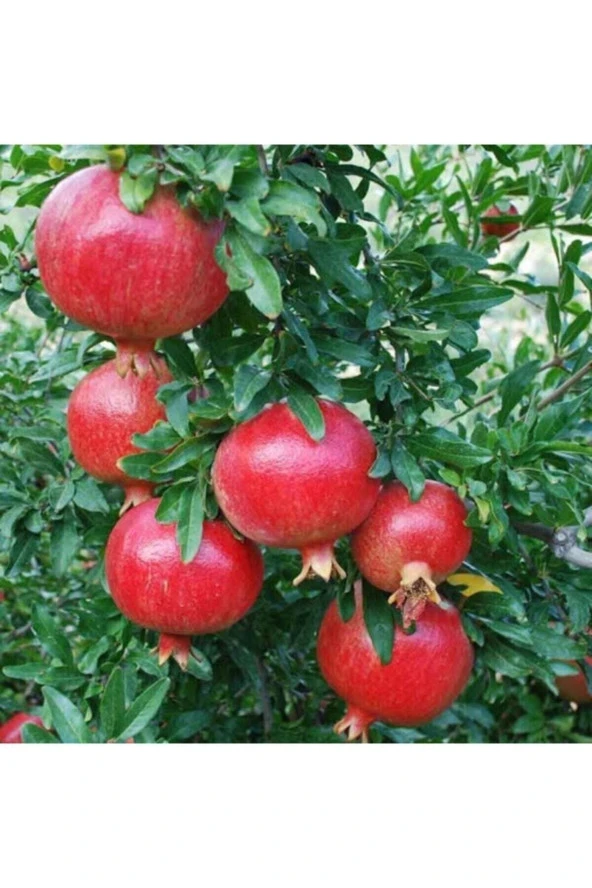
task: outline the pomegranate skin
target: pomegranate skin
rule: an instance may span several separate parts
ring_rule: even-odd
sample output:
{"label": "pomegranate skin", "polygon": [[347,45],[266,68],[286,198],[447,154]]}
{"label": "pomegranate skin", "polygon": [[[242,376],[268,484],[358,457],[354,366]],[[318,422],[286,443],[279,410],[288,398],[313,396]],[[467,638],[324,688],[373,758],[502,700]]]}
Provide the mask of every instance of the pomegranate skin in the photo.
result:
{"label": "pomegranate skin", "polygon": [[214,249],[222,233],[223,222],[205,223],[198,215],[182,209],[171,188],[158,187],[141,214],[131,213],[119,198],[119,173],[99,165],[81,170],[64,179],[44,202],[38,218],[35,238],[37,259],[42,282],[50,297],[60,310],[84,326],[116,338],[151,341],[183,332],[203,322],[219,308],[228,293],[225,275],[215,261]]}
{"label": "pomegranate skin", "polygon": [[[467,514],[465,506],[454,490],[439,482],[427,481],[422,496],[418,502],[412,503],[406,488],[401,482],[393,482],[384,486],[371,513],[352,536],[352,551],[354,558],[364,577],[377,588],[395,593],[406,580],[406,570],[410,565],[422,567],[418,575],[435,583],[441,582],[458,568],[466,557],[471,547],[472,533],[464,524]],[[415,579],[412,567],[410,581]]]}
{"label": "pomegranate skin", "polygon": [[[585,674],[575,661],[568,661],[572,665],[578,668],[578,673],[574,675],[556,677],[556,684],[560,696],[564,699],[568,701],[580,704],[584,704],[592,702],[592,696],[588,690]],[[588,665],[592,667],[592,656],[589,656],[584,659]]]}
{"label": "pomegranate skin", "polygon": [[322,675],[333,690],[348,704],[347,716],[335,727],[337,731],[350,730],[350,739],[365,735],[371,722],[378,720],[399,726],[413,727],[427,723],[445,711],[463,691],[469,679],[474,659],[472,647],[463,629],[458,611],[448,602],[437,605],[427,603],[413,634],[407,635],[396,625],[393,655],[389,665],[382,665],[374,649],[364,623],[360,590],[356,588],[356,612],[348,622],[342,621],[336,602],[332,602],[322,621],[317,641],[317,656]]}
{"label": "pomegranate skin", "polygon": [[377,497],[381,482],[367,475],[376,457],[376,448],[372,436],[361,421],[340,404],[324,400],[318,400],[325,422],[325,436],[316,443],[286,403],[275,403],[265,408],[255,417],[235,427],[223,441],[217,452],[212,473],[214,490],[221,508],[228,520],[245,536],[267,546],[298,549],[303,553],[304,569],[295,582],[300,582],[311,569],[328,580],[332,567],[341,573],[332,556],[333,543],[340,537],[352,531],[368,514]]}
{"label": "pomegranate skin", "polygon": [[[514,235],[519,231],[521,226],[519,222],[509,222],[481,221],[480,225],[483,235],[488,236],[494,236],[500,238],[512,239],[509,235]],[[497,216],[518,215],[518,209],[511,203],[509,207],[505,212],[501,210],[495,205],[489,208],[484,214],[484,218],[494,220]]]}
{"label": "pomegranate skin", "polygon": [[174,380],[164,362],[155,353],[143,353],[142,370],[128,369],[123,378],[118,371],[117,359],[111,360],[92,371],[80,381],[70,396],[67,414],[67,427],[70,443],[75,459],[90,475],[104,482],[124,486],[127,496],[124,508],[149,497],[153,489],[152,485],[129,477],[117,465],[118,459],[143,452],[131,443],[132,434],[148,432],[158,420],[166,420],[165,408],[156,398],[159,386]]}
{"label": "pomegranate skin", "polygon": [[40,717],[26,713],[17,713],[5,722],[0,728],[0,743],[10,744],[23,743],[22,734],[22,728],[27,724],[34,724],[43,728],[43,723]]}
{"label": "pomegranate skin", "polygon": [[110,534],[106,549],[105,560],[107,583],[114,601],[123,614],[134,623],[170,636],[187,636],[213,633],[228,628],[245,615],[257,599],[263,583],[263,561],[260,551],[251,541],[239,541],[223,521],[204,521],[202,541],[198,552],[191,562],[183,564],[176,538],[176,525],[160,524],[154,516],[160,500],[152,499],[141,504],[120,518]]}

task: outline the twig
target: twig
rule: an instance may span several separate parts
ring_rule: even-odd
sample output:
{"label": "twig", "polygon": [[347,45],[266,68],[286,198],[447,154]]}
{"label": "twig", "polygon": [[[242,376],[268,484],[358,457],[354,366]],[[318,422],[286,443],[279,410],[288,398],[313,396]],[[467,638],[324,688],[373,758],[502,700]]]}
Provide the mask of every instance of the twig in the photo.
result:
{"label": "twig", "polygon": [[264,732],[265,736],[269,735],[273,726],[273,713],[267,685],[267,677],[265,667],[263,661],[257,656],[256,662],[259,681],[263,720]]}
{"label": "twig", "polygon": [[259,166],[260,170],[265,176],[269,176],[269,169],[265,152],[263,145],[257,145],[256,148]]}
{"label": "twig", "polygon": [[[554,529],[542,524],[523,522],[519,522],[513,525],[518,533],[538,539],[546,543],[555,556],[577,567],[592,569],[592,553],[577,545],[578,526],[567,526]],[[587,527],[592,526],[592,507],[585,509],[583,526]]]}
{"label": "twig", "polygon": [[544,410],[547,406],[560,398],[584,377],[592,368],[592,361],[589,362],[561,385],[547,396],[541,400],[537,406],[537,410]]}

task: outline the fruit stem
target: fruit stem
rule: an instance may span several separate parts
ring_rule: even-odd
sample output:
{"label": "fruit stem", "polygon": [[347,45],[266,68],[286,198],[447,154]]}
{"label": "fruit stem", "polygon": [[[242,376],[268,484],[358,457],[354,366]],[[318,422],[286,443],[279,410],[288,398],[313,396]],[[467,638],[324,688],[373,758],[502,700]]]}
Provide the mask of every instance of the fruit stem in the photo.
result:
{"label": "fruit stem", "polygon": [[159,665],[163,665],[172,656],[184,672],[187,667],[191,649],[191,637],[189,636],[161,633],[159,637],[158,652],[158,659]]}
{"label": "fruit stem", "polygon": [[346,734],[346,739],[350,742],[360,738],[363,743],[369,743],[368,728],[375,721],[375,717],[358,707],[348,703],[345,715],[334,727],[334,731],[339,734],[343,733]]}
{"label": "fruit stem", "polygon": [[302,569],[298,575],[293,581],[293,585],[297,586],[306,579],[317,575],[327,582],[333,577],[345,578],[346,574],[336,560],[333,549],[335,543],[329,542],[302,547],[300,550],[303,561]]}

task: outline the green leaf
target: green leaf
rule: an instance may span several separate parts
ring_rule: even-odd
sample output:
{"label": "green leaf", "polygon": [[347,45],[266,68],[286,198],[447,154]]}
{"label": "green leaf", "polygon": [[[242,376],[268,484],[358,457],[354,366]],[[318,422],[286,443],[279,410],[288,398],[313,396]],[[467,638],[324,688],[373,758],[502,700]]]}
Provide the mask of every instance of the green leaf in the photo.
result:
{"label": "green leaf", "polygon": [[228,201],[225,206],[231,216],[247,229],[258,235],[265,237],[270,233],[271,229],[270,223],[263,214],[259,201],[255,198],[248,198],[241,201]]}
{"label": "green leaf", "polygon": [[172,369],[178,372],[183,376],[193,379],[196,374],[195,356],[193,352],[186,341],[180,337],[172,337],[162,340],[159,347],[165,354],[167,361],[172,367]]}
{"label": "green leaf", "polygon": [[325,423],[323,415],[317,400],[311,395],[302,390],[292,389],[287,401],[289,408],[293,413],[301,422],[312,439],[317,442],[321,441],[324,437],[325,433]]}
{"label": "green leaf", "polygon": [[542,412],[538,420],[534,430],[533,437],[534,441],[548,441],[553,440],[558,433],[565,430],[571,419],[579,413],[587,396],[587,392],[577,397],[547,406]]}
{"label": "green leaf", "polygon": [[206,449],[213,448],[213,444],[198,438],[192,438],[181,443],[170,453],[153,466],[152,470],[155,475],[166,475],[175,470],[182,468],[190,463],[199,459],[204,453]]}
{"label": "green leaf", "polygon": [[316,228],[319,235],[324,238],[326,231],[326,226],[320,214],[321,205],[318,195],[313,191],[290,182],[277,180],[270,182],[268,195],[261,204],[261,208],[265,214],[288,216],[306,222],[312,223]]}
{"label": "green leaf", "polygon": [[334,241],[309,238],[309,254],[320,276],[326,280],[329,285],[338,282],[355,295],[362,299],[369,299],[372,295],[372,289],[365,275],[352,266],[349,259],[349,247]]}
{"label": "green leaf", "polygon": [[181,439],[177,432],[167,423],[162,421],[158,421],[151,430],[143,434],[136,434],[132,435],[132,443],[136,446],[148,450],[167,450],[171,449],[180,443]]}
{"label": "green leaf", "polygon": [[83,716],[76,706],[66,697],[54,688],[47,686],[43,690],[44,698],[51,717],[52,725],[63,743],[92,743],[92,735],[84,720]]}
{"label": "green leaf", "polygon": [[384,451],[379,451],[379,452],[375,461],[368,472],[368,476],[372,478],[381,478],[390,474],[391,470],[391,460],[389,454]]}
{"label": "green leaf", "polygon": [[89,477],[83,479],[77,483],[73,499],[75,504],[86,511],[108,514],[110,510],[110,506],[104,496],[94,479]]}
{"label": "green leaf", "polygon": [[532,381],[540,368],[540,361],[529,361],[512,371],[503,379],[499,390],[502,397],[502,405],[497,417],[497,422],[498,426],[503,425],[514,407],[515,407],[528,389]]}
{"label": "green leaf", "polygon": [[74,517],[69,510],[63,519],[53,525],[50,536],[50,557],[53,571],[59,577],[63,576],[69,567],[81,544]]}
{"label": "green leaf", "polygon": [[450,331],[446,329],[424,330],[426,329],[416,329],[399,326],[392,326],[392,331],[403,337],[418,342],[441,341],[447,338]]}
{"label": "green leaf", "polygon": [[52,617],[47,609],[38,604],[33,613],[32,620],[32,627],[41,644],[51,656],[56,658],[66,665],[73,666],[73,660],[71,648],[67,638],[62,629]]}
{"label": "green leaf", "polygon": [[212,681],[213,673],[212,665],[206,656],[196,648],[192,647],[190,655],[188,659],[187,668],[186,672],[201,681]]}
{"label": "green leaf", "polygon": [[163,678],[156,681],[140,694],[127,711],[123,719],[122,730],[116,739],[123,741],[131,738],[143,730],[154,717],[160,708],[169,689],[171,683],[169,678]]}
{"label": "green leaf", "polygon": [[437,295],[432,295],[423,299],[417,303],[417,308],[424,310],[428,309],[449,312],[458,318],[479,316],[489,309],[508,301],[514,294],[510,288],[492,285],[478,285],[461,288]]}
{"label": "green leaf", "polygon": [[247,240],[235,231],[229,231],[226,236],[226,240],[230,247],[232,256],[232,263],[237,266],[241,274],[251,283],[245,289],[245,293],[253,305],[267,317],[273,319],[281,313],[283,306],[280,281],[277,272],[269,260],[265,257],[257,254]]}
{"label": "green leaf", "polygon": [[578,659],[583,657],[586,653],[586,641],[579,642],[566,636],[562,635],[551,629],[539,627],[533,627],[531,632],[533,645],[534,649],[543,657],[562,659]]}
{"label": "green leaf", "polygon": [[569,345],[583,332],[589,329],[592,323],[592,312],[585,310],[578,315],[570,323],[562,334],[560,341],[561,348],[565,348]]}
{"label": "green leaf", "polygon": [[119,181],[119,195],[122,202],[131,213],[138,214],[142,213],[146,204],[153,195],[157,182],[157,171],[154,169],[141,174],[135,179],[125,170],[121,175]]}
{"label": "green leaf", "polygon": [[24,725],[21,731],[21,736],[24,743],[59,743],[58,739],[55,736],[45,729],[35,724],[30,723]]}
{"label": "green leaf", "polygon": [[89,647],[83,655],[78,659],[78,668],[81,673],[91,675],[97,670],[99,658],[110,650],[113,645],[109,638],[103,637]]}
{"label": "green leaf", "polygon": [[547,296],[545,315],[548,330],[551,337],[556,338],[561,331],[561,318],[559,308],[554,294],[550,292]]}
{"label": "green leaf", "polygon": [[155,465],[162,462],[162,454],[155,452],[147,452],[121,458],[117,462],[117,466],[127,474],[134,478],[142,480],[154,481],[152,470]]}
{"label": "green leaf", "polygon": [[423,493],[425,485],[425,477],[419,465],[416,460],[406,448],[401,440],[397,438],[394,443],[391,454],[391,462],[393,471],[398,480],[402,482],[407,489],[412,502],[417,502]]}
{"label": "green leaf", "polygon": [[388,665],[391,661],[393,652],[395,627],[394,613],[393,609],[388,603],[388,595],[364,581],[363,588],[363,613],[365,625],[373,645],[382,665]]}
{"label": "green leaf", "polygon": [[523,215],[522,227],[532,227],[544,222],[550,222],[552,219],[552,212],[555,202],[555,198],[549,196],[537,195]]}
{"label": "green leaf", "polygon": [[125,695],[123,670],[119,667],[115,667],[111,673],[106,685],[100,702],[99,711],[101,726],[107,739],[117,738],[125,726]]}
{"label": "green leaf", "polygon": [[186,487],[186,481],[181,483],[170,485],[164,492],[155,514],[156,520],[164,524],[171,523],[177,523],[179,519],[179,511],[182,494]]}
{"label": "green leaf", "polygon": [[188,563],[197,555],[201,542],[203,530],[205,492],[200,484],[186,486],[181,495],[179,503],[179,518],[177,528],[177,540],[180,548],[183,563]]}
{"label": "green leaf", "polygon": [[250,405],[254,397],[267,386],[272,377],[272,371],[268,370],[263,370],[254,366],[248,365],[242,365],[235,375],[234,384],[234,404],[236,411],[240,413],[246,410]]}
{"label": "green leaf", "polygon": [[415,455],[425,457],[461,468],[473,468],[490,462],[493,458],[493,454],[488,450],[464,440],[444,429],[436,429],[430,432],[412,436],[408,441],[408,447]]}

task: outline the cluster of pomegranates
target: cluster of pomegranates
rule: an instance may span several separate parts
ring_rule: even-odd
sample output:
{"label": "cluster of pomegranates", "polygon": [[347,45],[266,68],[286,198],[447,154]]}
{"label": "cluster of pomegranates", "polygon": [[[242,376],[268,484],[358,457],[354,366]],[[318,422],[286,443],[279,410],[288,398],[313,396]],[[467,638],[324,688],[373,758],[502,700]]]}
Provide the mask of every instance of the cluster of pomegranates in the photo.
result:
{"label": "cluster of pomegranates", "polygon": [[212,470],[213,490],[226,520],[205,521],[200,549],[189,563],[182,563],[174,526],[156,521],[158,502],[151,484],[130,479],[121,468],[121,459],[136,452],[130,436],[149,430],[165,413],[155,396],[160,385],[171,380],[167,367],[154,350],[156,339],[187,331],[213,314],[227,296],[226,280],[213,255],[222,227],[180,207],[172,190],[159,186],[142,214],[132,214],[119,199],[119,173],[100,166],[82,170],[60,183],[42,207],[37,226],[36,245],[40,276],[51,299],[71,318],[116,340],[117,356],[85,377],[73,391],[68,410],[68,433],[75,458],[93,477],[125,488],[123,513],[109,537],[105,555],[107,583],[115,603],[131,621],[158,632],[160,662],[172,655],[186,667],[193,635],[217,632],[232,625],[252,607],[262,588],[264,565],[258,545],[299,550],[303,562],[295,584],[315,574],[325,580],[346,575],[334,556],[334,542],[351,533],[353,556],[364,579],[385,592],[402,614],[389,665],[383,665],[374,649],[363,618],[361,581],[355,584],[355,615],[345,622],[334,603],[325,614],[318,637],[318,661],[326,681],[347,703],[347,714],[337,727],[365,739],[369,724],[378,719],[404,726],[426,723],[447,708],[464,688],[473,665],[473,652],[453,604],[441,600],[435,587],[465,559],[471,544],[464,505],[451,488],[429,481],[419,502],[412,502],[402,483],[382,483],[368,474],[377,456],[374,440],[363,423],[340,404],[319,399],[325,430],[321,441],[313,440],[286,402],[274,403],[236,427],[221,441]]}

